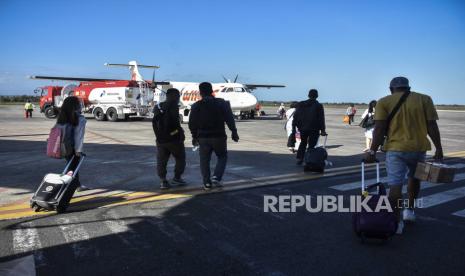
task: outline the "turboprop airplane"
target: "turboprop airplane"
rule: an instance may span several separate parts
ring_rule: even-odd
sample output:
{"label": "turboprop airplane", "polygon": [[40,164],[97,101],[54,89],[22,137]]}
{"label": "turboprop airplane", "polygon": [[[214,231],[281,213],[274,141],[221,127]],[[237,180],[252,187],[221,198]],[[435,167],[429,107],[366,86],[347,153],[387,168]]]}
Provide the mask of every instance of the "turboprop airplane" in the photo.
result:
{"label": "turboprop airplane", "polygon": [[[86,104],[91,97],[88,110],[93,113],[94,117],[98,120],[106,120],[107,118],[113,121],[131,116],[137,111],[137,115],[142,116],[140,109],[147,106],[147,100],[152,101],[155,103],[164,101],[166,91],[170,88],[175,88],[179,90],[181,94],[180,103],[180,118],[183,123],[188,121],[191,105],[200,99],[200,94],[197,82],[155,81],[155,70],[159,68],[158,66],[138,65],[136,61],[131,61],[127,64],[119,64],[105,63],[104,66],[124,67],[128,67],[131,73],[131,80],[127,81],[111,79],[101,79],[66,77],[40,76],[32,76],[31,79],[43,79],[69,81],[77,81],[82,82],[77,86],[73,85],[72,89],[66,89],[78,96],[83,97]],[[286,87],[282,85],[254,84],[242,84],[237,82],[238,74],[233,82],[223,77],[225,81],[224,83],[212,83],[215,97],[222,98],[230,102],[231,107],[235,116],[243,119],[252,118],[255,111],[255,107],[258,101],[251,91],[260,88],[271,88]],[[104,98],[108,94],[114,94],[119,93],[120,106],[109,109]],[[138,68],[149,68],[154,69],[152,81],[144,80],[139,72]],[[70,93],[62,93],[65,89],[55,92],[61,96],[61,101]],[[54,114],[56,114],[59,106],[47,105],[53,108]],[[52,100],[53,96],[47,98],[47,100]],[[149,89],[153,94],[149,96]],[[143,114],[147,114],[145,107]],[[106,93],[111,90],[112,93]],[[131,102],[128,100],[134,98]]]}
{"label": "turboprop airplane", "polygon": [[[236,117],[243,119],[254,118],[255,108],[258,102],[257,98],[250,92],[258,88],[271,88],[286,87],[283,85],[253,84],[246,84],[236,83],[238,77],[237,74],[235,80],[232,82],[226,78],[224,83],[212,83],[213,90],[213,94],[215,97],[222,98],[230,103],[232,111]],[[165,91],[170,88],[175,88],[179,90],[181,94],[180,103],[181,101],[180,114],[180,118],[183,122],[187,122],[192,104],[199,100],[200,100],[199,83],[195,82],[187,82],[165,81],[161,85],[157,85],[154,95],[154,101],[163,102],[165,95]]]}

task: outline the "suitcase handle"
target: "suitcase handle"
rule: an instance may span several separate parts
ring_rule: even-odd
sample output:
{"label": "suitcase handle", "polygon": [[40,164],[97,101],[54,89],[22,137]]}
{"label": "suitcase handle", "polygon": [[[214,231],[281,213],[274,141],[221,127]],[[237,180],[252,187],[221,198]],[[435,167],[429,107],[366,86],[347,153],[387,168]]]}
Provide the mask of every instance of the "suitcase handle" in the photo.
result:
{"label": "suitcase handle", "polygon": [[[73,173],[72,177],[74,178],[78,172],[80,168],[82,163],[84,160],[86,156],[86,154],[85,153],[81,153],[81,156],[78,164]],[[76,156],[74,154],[67,164],[62,174],[65,175],[73,161]]]}
{"label": "suitcase handle", "polygon": [[[328,135],[323,136],[325,137],[324,142],[322,148],[325,149],[326,149],[326,147]],[[321,138],[321,135],[320,136]]]}
{"label": "suitcase handle", "polygon": [[[361,178],[362,188],[362,192],[364,192],[366,188],[365,185],[365,162],[366,161],[362,160],[361,165]],[[379,160],[375,160],[376,164],[376,177],[377,181],[375,182],[379,183],[380,181],[380,171]]]}

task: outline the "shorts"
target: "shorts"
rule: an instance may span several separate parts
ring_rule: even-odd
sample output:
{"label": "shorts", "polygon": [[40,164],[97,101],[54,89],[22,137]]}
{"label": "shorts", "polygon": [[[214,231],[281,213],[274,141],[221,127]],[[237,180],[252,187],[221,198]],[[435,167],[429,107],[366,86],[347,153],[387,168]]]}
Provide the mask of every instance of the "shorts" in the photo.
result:
{"label": "shorts", "polygon": [[411,152],[391,151],[387,151],[386,154],[387,181],[389,186],[399,185],[403,185],[406,176],[406,174],[408,178],[413,178],[416,170],[417,163],[425,160],[426,152]]}

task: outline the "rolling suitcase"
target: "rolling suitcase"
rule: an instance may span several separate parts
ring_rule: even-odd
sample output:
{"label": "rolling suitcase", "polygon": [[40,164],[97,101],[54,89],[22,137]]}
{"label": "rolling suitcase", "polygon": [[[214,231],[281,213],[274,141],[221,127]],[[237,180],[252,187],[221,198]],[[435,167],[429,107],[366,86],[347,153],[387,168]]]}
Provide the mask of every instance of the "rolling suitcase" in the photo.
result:
{"label": "rolling suitcase", "polygon": [[[396,233],[398,223],[397,218],[394,212],[389,212],[388,210],[382,209],[377,212],[367,212],[363,207],[360,212],[353,213],[352,221],[355,234],[364,242],[366,238],[372,238],[386,240]],[[380,180],[379,161],[376,162],[376,171],[377,183],[365,187],[365,164],[362,160],[361,167],[362,200],[369,195],[371,196],[367,203],[371,210],[375,210],[381,197],[386,195],[386,190],[383,184]],[[378,188],[376,194],[369,194],[373,189]]]}
{"label": "rolling suitcase", "polygon": [[325,168],[326,162],[325,162],[328,156],[326,149],[327,138],[327,134],[325,137],[323,146],[318,146],[312,149],[308,149],[304,157],[304,163],[305,161],[304,170],[306,172],[314,172],[323,173]]}
{"label": "rolling suitcase", "polygon": [[[79,160],[78,164],[71,175],[67,174],[69,168],[74,160],[75,156],[72,157],[61,174],[50,173],[45,176],[42,181],[38,188],[32,197],[30,201],[30,205],[33,210],[37,212],[43,209],[49,211],[56,210],[60,212],[67,208],[62,207],[67,205],[69,202],[63,202],[63,197],[68,190],[73,188],[71,184],[76,176],[84,160],[86,155],[82,154]],[[78,187],[74,187],[75,190]],[[72,192],[74,193],[74,189]]]}

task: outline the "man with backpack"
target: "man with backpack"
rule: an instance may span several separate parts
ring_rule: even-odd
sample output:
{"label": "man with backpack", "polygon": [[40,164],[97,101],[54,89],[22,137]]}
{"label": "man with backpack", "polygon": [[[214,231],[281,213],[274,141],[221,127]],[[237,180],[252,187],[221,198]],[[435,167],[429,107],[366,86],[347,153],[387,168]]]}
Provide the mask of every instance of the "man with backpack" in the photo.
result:
{"label": "man with backpack", "polygon": [[[192,105],[189,121],[189,127],[192,134],[192,143],[194,147],[199,146],[200,163],[201,173],[203,178],[204,190],[211,190],[213,184],[217,187],[221,187],[221,181],[226,167],[227,159],[227,138],[225,130],[225,122],[232,133],[232,140],[238,143],[239,139],[233,115],[229,102],[222,99],[216,98],[212,95],[213,91],[211,83],[204,82],[199,85],[200,94],[202,99]],[[210,165],[211,156],[214,151],[217,157],[217,163],[212,177],[211,178]]]}
{"label": "man with backpack", "polygon": [[169,88],[166,93],[166,101],[157,104],[154,108],[154,116],[152,122],[153,129],[156,137],[157,153],[157,172],[160,179],[160,189],[169,189],[171,186],[166,177],[167,173],[167,165],[170,155],[174,157],[176,162],[174,172],[174,178],[172,179],[171,184],[178,185],[186,185],[186,183],[181,177],[185,169],[186,163],[186,157],[184,143],[185,137],[183,128],[181,126],[179,118],[179,102],[180,94],[178,90],[174,88]]}
{"label": "man with backpack", "polygon": [[322,105],[316,100],[318,97],[318,91],[315,89],[311,89],[308,94],[309,100],[303,101],[299,103],[294,114],[294,118],[292,124],[292,132],[294,136],[296,132],[296,127],[300,132],[301,141],[297,153],[297,165],[302,165],[305,153],[307,149],[314,149],[320,136],[327,136],[326,131],[324,109]]}
{"label": "man with backpack", "polygon": [[[438,116],[432,100],[429,96],[415,92],[411,92],[408,79],[404,77],[396,77],[390,81],[391,94],[377,101],[375,117],[375,128],[371,147],[365,158],[365,162],[375,162],[377,149],[382,146],[386,153],[386,165],[388,178],[387,182],[390,187],[389,197],[399,222],[396,234],[402,234],[405,221],[415,222],[414,205],[420,190],[420,180],[414,178],[416,166],[418,162],[424,161],[426,152],[432,148],[427,136],[433,141],[436,151],[433,159],[443,160],[443,154],[439,129],[437,124]],[[406,173],[408,177],[408,204],[403,211],[403,216],[400,215],[402,189]]]}

